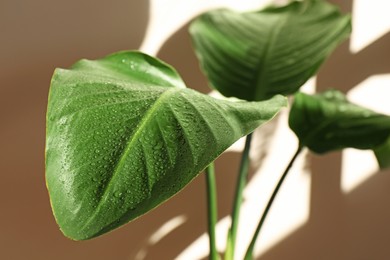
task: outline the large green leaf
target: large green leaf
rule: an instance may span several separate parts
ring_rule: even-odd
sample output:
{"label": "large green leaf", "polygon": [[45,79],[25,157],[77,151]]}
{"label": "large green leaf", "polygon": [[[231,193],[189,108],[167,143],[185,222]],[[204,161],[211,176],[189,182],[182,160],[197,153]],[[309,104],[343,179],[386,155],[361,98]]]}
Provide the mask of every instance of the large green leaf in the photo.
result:
{"label": "large green leaf", "polygon": [[390,117],[350,103],[341,92],[334,90],[330,90],[321,94],[313,95],[309,95],[302,93],[296,93],[289,117],[289,125],[298,137],[301,146],[306,146],[313,151],[317,153],[323,153],[348,147],[360,149],[372,149],[384,143],[390,136]]}
{"label": "large green leaf", "polygon": [[323,1],[303,1],[293,2],[284,7],[272,7],[256,12],[239,13],[224,9],[212,11],[202,15],[191,24],[190,30],[193,40],[193,44],[202,67],[213,87],[226,96],[232,96],[247,100],[264,100],[276,94],[290,94],[295,92],[314,74],[325,59],[338,44],[350,34],[350,16],[341,15],[337,8]]}
{"label": "large green leaf", "polygon": [[234,102],[218,100],[186,88],[179,75],[167,64],[139,52],[121,52],[96,61],[83,60],[77,63],[69,70],[57,69],[52,79],[47,115],[46,160],[46,179],[54,214],[61,229],[67,237],[77,240],[92,238],[111,230],[147,212],[178,192],[224,151],[239,138],[252,132],[256,127],[269,120],[286,104],[286,98],[279,96],[265,102]]}

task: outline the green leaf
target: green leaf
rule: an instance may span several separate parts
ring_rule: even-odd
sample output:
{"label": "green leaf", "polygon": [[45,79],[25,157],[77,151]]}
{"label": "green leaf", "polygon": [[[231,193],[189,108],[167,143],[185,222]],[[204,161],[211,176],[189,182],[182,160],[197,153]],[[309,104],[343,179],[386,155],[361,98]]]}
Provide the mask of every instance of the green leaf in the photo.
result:
{"label": "green leaf", "polygon": [[381,169],[390,168],[390,135],[386,142],[381,145],[378,147],[374,148],[374,153],[377,159],[379,165]]}
{"label": "green leaf", "polygon": [[276,94],[291,94],[296,92],[310,77],[314,75],[327,56],[331,53],[340,42],[348,36],[351,30],[350,17],[341,15],[337,8],[323,1],[293,2],[284,7],[271,7],[261,11],[241,13],[223,9],[209,12],[202,15],[191,24],[190,31],[193,40],[193,44],[201,65],[212,86],[226,96],[232,96],[247,100],[265,100]]}
{"label": "green leaf", "polygon": [[139,52],[120,52],[97,61],[81,60],[69,70],[57,69],[53,75],[49,97],[47,116],[46,157],[46,179],[54,214],[59,225],[64,234],[74,240],[88,239],[105,233],[149,211],[178,192],[234,142],[271,118],[286,104],[285,98],[280,96],[266,102],[234,102],[218,100],[186,88],[178,73],[165,63]]}
{"label": "green leaf", "polygon": [[350,103],[341,92],[334,90],[330,90],[321,94],[313,95],[309,95],[302,93],[296,93],[294,101],[290,112],[289,121],[290,127],[295,133],[299,139],[301,146],[305,146],[317,153],[323,153],[348,147],[360,149],[372,149],[384,143],[390,135],[390,117]]}

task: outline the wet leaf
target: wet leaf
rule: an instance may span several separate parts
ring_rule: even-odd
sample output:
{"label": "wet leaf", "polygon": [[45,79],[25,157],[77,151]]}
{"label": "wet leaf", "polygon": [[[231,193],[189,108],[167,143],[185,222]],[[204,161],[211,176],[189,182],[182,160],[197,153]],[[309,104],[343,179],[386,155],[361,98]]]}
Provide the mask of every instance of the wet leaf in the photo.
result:
{"label": "wet leaf", "polygon": [[379,165],[381,169],[390,168],[390,135],[389,137],[385,143],[375,148],[374,147],[374,152],[377,159]]}
{"label": "wet leaf", "polygon": [[88,239],[105,233],[149,211],[178,192],[233,143],[273,117],[286,103],[285,98],[278,96],[269,101],[259,102],[234,102],[218,100],[186,88],[179,75],[168,65],[147,55],[137,52],[120,52],[96,61],[84,60],[78,62],[69,70],[57,69],[53,75],[49,97],[47,116],[46,157],[46,179],[54,214],[59,225],[64,234],[74,240]]}

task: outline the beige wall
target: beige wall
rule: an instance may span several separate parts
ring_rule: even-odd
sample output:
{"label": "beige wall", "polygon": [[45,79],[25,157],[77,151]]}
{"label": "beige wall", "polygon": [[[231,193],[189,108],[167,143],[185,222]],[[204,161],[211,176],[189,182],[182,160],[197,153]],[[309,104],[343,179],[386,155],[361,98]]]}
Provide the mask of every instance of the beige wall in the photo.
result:
{"label": "beige wall", "polygon": [[[187,222],[150,249],[146,259],[172,259],[205,231],[204,186],[202,175],[177,196],[154,211],[126,226],[109,234],[90,241],[72,242],[61,235],[52,216],[44,179],[45,112],[50,79],[55,67],[66,67],[82,57],[97,58],[118,50],[139,48],[146,31],[149,5],[147,0],[131,1],[102,1],[82,0],[54,1],[0,0],[0,206],[0,259],[133,259],[146,242],[149,236],[164,223],[175,216],[185,214]],[[263,255],[263,259],[386,259],[390,252],[388,244],[390,233],[389,219],[390,177],[384,173],[376,174],[349,194],[342,193],[340,188],[341,168],[341,153],[333,153],[323,157],[309,156],[311,171],[311,198],[309,221]],[[322,69],[318,79],[318,88],[336,87],[347,91],[372,74],[390,73],[390,33],[357,54],[349,54],[347,43],[341,46]],[[173,35],[163,46],[157,56],[176,66],[189,86],[208,93],[205,80],[198,69],[196,60],[191,50],[186,25]],[[221,218],[230,213],[230,200],[232,196],[238,159],[237,154],[231,152],[223,155],[217,164],[219,187],[219,213]],[[346,11],[351,11],[351,1],[335,1]]]}

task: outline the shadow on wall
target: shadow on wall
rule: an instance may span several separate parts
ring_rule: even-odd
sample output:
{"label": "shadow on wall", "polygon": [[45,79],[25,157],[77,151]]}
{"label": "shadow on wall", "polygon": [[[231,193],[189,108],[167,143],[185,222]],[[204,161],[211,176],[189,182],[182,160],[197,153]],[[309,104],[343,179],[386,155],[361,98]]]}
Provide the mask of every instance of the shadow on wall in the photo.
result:
{"label": "shadow on wall", "polygon": [[190,36],[188,32],[189,28],[189,22],[171,36],[164,44],[161,48],[157,55],[161,59],[165,61],[175,67],[185,82],[188,87],[196,90],[205,94],[209,93],[211,89],[208,85],[207,79],[201,71],[198,61],[192,48],[191,40]]}

